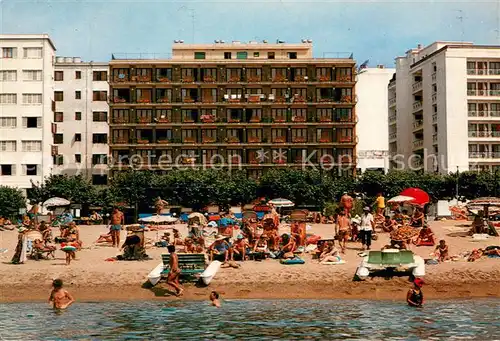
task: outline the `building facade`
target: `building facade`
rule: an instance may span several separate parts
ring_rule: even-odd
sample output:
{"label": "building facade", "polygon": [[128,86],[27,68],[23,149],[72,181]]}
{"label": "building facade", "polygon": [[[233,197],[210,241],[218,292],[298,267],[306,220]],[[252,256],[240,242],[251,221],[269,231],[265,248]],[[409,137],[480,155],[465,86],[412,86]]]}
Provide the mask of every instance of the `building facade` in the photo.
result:
{"label": "building facade", "polygon": [[219,43],[203,45],[174,44],[172,58],[163,60],[147,60],[115,59],[110,62],[110,90],[102,96],[110,96],[110,149],[114,171],[134,166],[166,171],[172,167],[200,167],[239,168],[247,170],[248,175],[257,178],[267,169],[274,167],[319,167],[330,170],[342,168],[343,174],[352,174],[356,167],[355,61],[349,58],[327,59],[312,58],[312,45],[307,42],[301,44],[233,43]]}
{"label": "building facade", "polygon": [[68,175],[80,174],[92,180],[92,183],[98,185],[107,183],[109,145],[108,144],[108,105],[106,97],[100,95],[108,90],[108,63],[82,62],[80,58],[74,57],[56,57],[54,73],[54,90],[55,110],[53,120],[56,126],[53,143],[55,147],[53,172]]}
{"label": "building facade", "polygon": [[358,102],[356,103],[357,123],[356,128],[358,139],[357,148],[357,166],[359,171],[363,172],[366,170],[380,170],[386,172],[389,166],[389,159],[388,155],[389,147],[388,132],[387,128],[388,124],[388,104],[387,100],[388,96],[388,90],[387,85],[395,72],[395,68],[385,68],[382,64],[374,68],[366,68],[359,70],[357,77],[356,90],[358,97]]}
{"label": "building facade", "polygon": [[25,190],[31,187],[31,181],[40,182],[50,174],[52,166],[52,147],[53,90],[54,84],[53,80],[55,47],[48,35],[0,35],[0,185],[20,188]]}
{"label": "building facade", "polygon": [[443,42],[436,42],[426,47],[419,46],[408,51],[405,56],[396,58],[396,74],[388,86],[389,149],[391,154],[397,156],[391,160],[391,168],[408,168],[445,173],[480,169],[493,170],[500,166],[500,46],[482,46],[471,43]]}

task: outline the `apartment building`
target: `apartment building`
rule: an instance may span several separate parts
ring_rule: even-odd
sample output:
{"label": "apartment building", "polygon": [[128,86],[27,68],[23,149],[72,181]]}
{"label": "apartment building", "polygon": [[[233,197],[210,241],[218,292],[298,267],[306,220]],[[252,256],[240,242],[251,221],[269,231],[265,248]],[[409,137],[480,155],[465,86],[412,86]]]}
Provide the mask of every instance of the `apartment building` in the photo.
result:
{"label": "apartment building", "polygon": [[359,69],[357,76],[356,90],[358,97],[358,101],[356,104],[356,109],[357,123],[356,128],[358,139],[357,148],[357,166],[359,171],[363,172],[366,170],[380,170],[386,172],[389,167],[389,159],[388,155],[389,147],[388,132],[387,128],[388,124],[388,104],[387,100],[388,96],[388,90],[387,85],[395,72],[395,68],[387,68],[382,65],[376,67]]}
{"label": "apartment building", "polygon": [[83,62],[79,57],[61,57],[57,56],[54,71],[54,87],[53,91],[55,103],[55,111],[53,115],[53,120],[56,126],[56,131],[53,142],[54,146],[54,173],[58,173],[71,175],[80,174],[92,180],[92,183],[98,185],[107,183],[109,145],[108,147],[108,109],[107,96],[101,95],[108,92],[108,63]]}
{"label": "apartment building", "polygon": [[110,148],[114,171],[132,166],[162,170],[174,166],[241,168],[247,170],[248,175],[257,178],[270,167],[320,167],[335,172],[341,167],[343,174],[352,174],[356,168],[355,61],[348,56],[344,58],[319,59],[313,58],[311,41],[295,44],[258,42],[240,43],[184,44],[180,41],[174,42],[171,59],[115,59],[110,62]]}
{"label": "apartment building", "polygon": [[52,166],[51,147],[52,141],[53,93],[54,79],[53,81],[55,47],[48,35],[0,35],[0,173],[0,185],[18,187],[25,190],[31,187],[31,181],[37,182],[41,181],[50,174]]}
{"label": "apartment building", "polygon": [[405,56],[396,58],[396,73],[388,86],[389,151],[394,157],[390,165],[395,168],[408,168],[445,173],[478,169],[495,170],[500,164],[500,46],[475,45],[469,42],[447,42],[437,41],[426,47],[419,46],[407,51]]}

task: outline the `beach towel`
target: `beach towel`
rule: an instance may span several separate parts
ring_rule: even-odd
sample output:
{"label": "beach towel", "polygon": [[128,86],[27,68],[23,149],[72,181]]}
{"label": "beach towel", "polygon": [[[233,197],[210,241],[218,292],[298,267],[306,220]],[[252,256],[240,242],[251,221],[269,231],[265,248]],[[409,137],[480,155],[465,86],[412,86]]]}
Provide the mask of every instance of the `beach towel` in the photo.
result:
{"label": "beach towel", "polygon": [[291,259],[284,259],[280,260],[280,263],[286,265],[304,264],[305,262],[304,260],[298,257],[295,257]]}

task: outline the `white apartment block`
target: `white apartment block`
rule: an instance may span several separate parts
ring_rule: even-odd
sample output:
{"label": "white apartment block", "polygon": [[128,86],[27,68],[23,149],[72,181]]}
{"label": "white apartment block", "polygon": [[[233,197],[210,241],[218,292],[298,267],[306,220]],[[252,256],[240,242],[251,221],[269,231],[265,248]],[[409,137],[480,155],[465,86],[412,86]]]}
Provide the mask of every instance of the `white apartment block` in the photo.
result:
{"label": "white apartment block", "polygon": [[426,47],[419,46],[406,52],[405,56],[396,58],[396,75],[388,84],[389,149],[391,154],[396,156],[391,162],[391,167],[419,169],[444,173],[480,169],[493,170],[500,166],[500,46],[484,46],[466,42],[445,42],[437,41]]}
{"label": "white apartment block", "polygon": [[388,157],[389,144],[387,127],[388,123],[388,101],[387,103],[388,92],[387,85],[395,72],[395,68],[385,68],[382,64],[374,68],[366,68],[362,69],[358,72],[356,85],[358,101],[356,105],[356,112],[358,119],[356,129],[358,138],[357,151],[357,167],[362,173],[366,170],[382,170],[386,172],[389,166]]}
{"label": "white apartment block", "polygon": [[107,159],[109,151],[108,142],[108,110],[107,93],[109,88],[108,83],[108,63],[83,62],[77,57],[57,57],[56,59],[54,74],[54,99],[56,104],[53,120],[57,127],[57,131],[54,135],[54,143],[57,152],[54,158],[54,172],[71,175],[80,174],[92,180],[93,184],[107,184]]}
{"label": "white apartment block", "polygon": [[31,181],[40,182],[50,174],[52,166],[51,148],[52,140],[51,126],[53,115],[53,92],[54,82],[53,78],[55,47],[48,35],[0,35],[0,185],[20,188],[25,190],[31,187]]}

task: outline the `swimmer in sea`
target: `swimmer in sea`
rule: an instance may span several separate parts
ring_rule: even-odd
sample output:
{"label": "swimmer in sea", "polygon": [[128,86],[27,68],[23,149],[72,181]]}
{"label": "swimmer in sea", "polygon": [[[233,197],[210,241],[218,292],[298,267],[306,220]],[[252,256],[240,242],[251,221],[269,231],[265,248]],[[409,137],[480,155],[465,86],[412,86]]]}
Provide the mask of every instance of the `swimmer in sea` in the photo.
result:
{"label": "swimmer in sea", "polygon": [[414,287],[410,289],[409,290],[407,294],[407,302],[409,306],[416,307],[422,307],[424,300],[423,291],[422,293],[421,287],[423,286],[424,282],[421,278],[416,278],[413,283],[414,283]]}
{"label": "swimmer in sea", "polygon": [[53,289],[51,292],[49,299],[49,303],[53,302],[53,308],[59,310],[65,309],[71,305],[75,300],[71,294],[67,290],[63,289],[63,282],[59,279],[55,279],[53,282]]}
{"label": "swimmer in sea", "polygon": [[211,305],[216,307],[218,308],[222,307],[221,306],[219,299],[219,293],[215,291],[212,291],[209,297],[209,298],[211,301]]}

